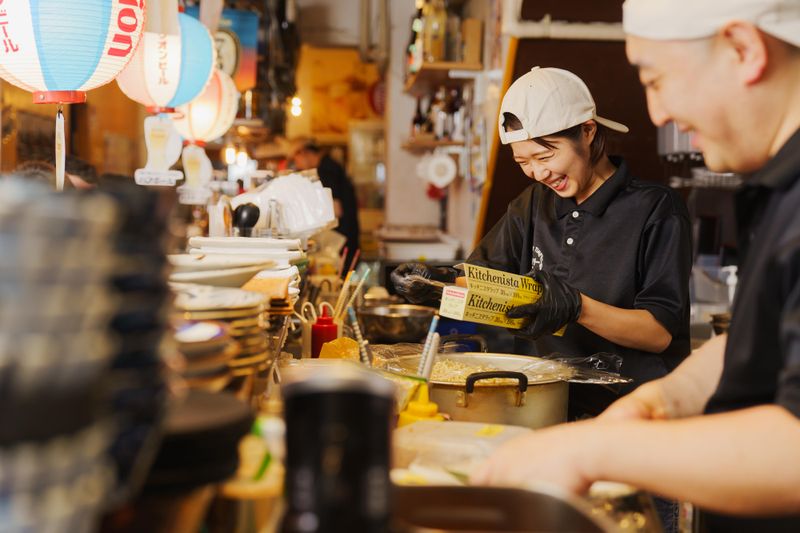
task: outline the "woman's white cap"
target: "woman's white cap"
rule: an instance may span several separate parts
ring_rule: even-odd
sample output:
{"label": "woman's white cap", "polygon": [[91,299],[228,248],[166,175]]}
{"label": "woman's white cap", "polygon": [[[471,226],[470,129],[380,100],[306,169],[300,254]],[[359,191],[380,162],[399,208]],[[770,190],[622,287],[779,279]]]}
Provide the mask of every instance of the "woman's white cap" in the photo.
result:
{"label": "woman's white cap", "polygon": [[[534,67],[531,71],[523,75],[513,82],[504,96],[501,105],[498,125],[501,142],[505,144],[550,135],[583,123],[591,119],[615,131],[628,132],[628,128],[622,124],[597,116],[596,105],[588,88],[578,76],[564,69]],[[511,113],[519,119],[523,128],[512,131],[505,131],[503,113]]]}
{"label": "woman's white cap", "polygon": [[625,33],[636,36],[654,40],[686,40],[710,37],[726,24],[733,21],[749,21],[768,34],[796,46],[800,46],[800,0],[626,0],[623,5],[623,25]]}

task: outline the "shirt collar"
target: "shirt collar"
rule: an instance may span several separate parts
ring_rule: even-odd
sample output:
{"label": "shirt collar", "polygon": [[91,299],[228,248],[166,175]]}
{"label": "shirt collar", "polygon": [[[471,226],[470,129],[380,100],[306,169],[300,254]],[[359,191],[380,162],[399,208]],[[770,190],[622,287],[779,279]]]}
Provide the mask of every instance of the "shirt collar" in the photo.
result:
{"label": "shirt collar", "polygon": [[773,157],[759,170],[748,181],[748,185],[763,186],[772,189],[786,189],[796,182],[800,177],[800,129],[798,129],[780,149],[777,154]]}
{"label": "shirt collar", "polygon": [[579,205],[576,202],[574,198],[566,198],[556,197],[556,216],[560,218],[575,210],[588,212],[595,216],[601,216],[620,191],[626,187],[630,182],[632,178],[628,172],[627,164],[621,157],[609,156],[610,161],[618,168],[589,198]]}

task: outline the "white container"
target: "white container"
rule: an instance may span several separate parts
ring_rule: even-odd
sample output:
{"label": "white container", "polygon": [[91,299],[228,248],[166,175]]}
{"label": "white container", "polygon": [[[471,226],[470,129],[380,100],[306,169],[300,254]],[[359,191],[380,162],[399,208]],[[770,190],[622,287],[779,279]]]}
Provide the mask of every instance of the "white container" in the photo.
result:
{"label": "white container", "polygon": [[459,242],[455,239],[447,235],[441,235],[439,242],[389,241],[382,241],[383,253],[384,258],[391,261],[455,261],[458,257],[460,246]]}

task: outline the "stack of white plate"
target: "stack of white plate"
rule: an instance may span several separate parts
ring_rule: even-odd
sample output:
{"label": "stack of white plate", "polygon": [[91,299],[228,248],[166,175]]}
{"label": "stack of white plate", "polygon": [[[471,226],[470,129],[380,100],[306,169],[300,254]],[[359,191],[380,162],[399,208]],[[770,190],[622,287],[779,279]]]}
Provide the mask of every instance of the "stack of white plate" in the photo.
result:
{"label": "stack of white plate", "polygon": [[236,289],[214,287],[201,285],[172,283],[172,288],[176,295],[175,306],[180,319],[191,321],[212,321],[224,323],[231,338],[236,341],[239,349],[236,355],[228,360],[227,364],[233,376],[249,374],[272,362],[266,330],[267,323],[268,301],[265,295],[260,293]]}
{"label": "stack of white plate", "polygon": [[190,388],[206,390],[212,392],[218,392],[228,385],[231,379],[230,363],[241,351],[239,344],[230,334],[230,328],[226,323],[218,321],[189,321],[176,326],[175,339],[178,343],[178,349],[184,356],[186,363],[186,367],[183,372],[183,376]]}
{"label": "stack of white plate", "polygon": [[301,250],[301,243],[299,239],[283,239],[260,237],[192,237],[189,241],[189,254],[215,257],[224,256],[274,262],[276,267],[284,267],[289,266],[291,262],[303,259],[306,255]]}
{"label": "stack of white plate", "polygon": [[297,239],[288,239],[249,237],[194,237],[189,240],[189,253],[170,256],[170,261],[176,269],[169,280],[181,283],[194,283],[226,287],[241,287],[262,292],[272,296],[268,290],[262,291],[258,287],[273,284],[264,280],[284,279],[289,287],[288,292],[290,299],[295,300],[299,294],[300,275],[298,269],[293,264],[305,259],[306,255],[301,249],[301,241]]}
{"label": "stack of white plate", "polygon": [[174,282],[189,283],[238,288],[246,283],[261,271],[270,269],[276,265],[276,260],[245,256],[216,254],[211,255],[201,254],[175,254],[168,257],[173,269],[170,280]]}

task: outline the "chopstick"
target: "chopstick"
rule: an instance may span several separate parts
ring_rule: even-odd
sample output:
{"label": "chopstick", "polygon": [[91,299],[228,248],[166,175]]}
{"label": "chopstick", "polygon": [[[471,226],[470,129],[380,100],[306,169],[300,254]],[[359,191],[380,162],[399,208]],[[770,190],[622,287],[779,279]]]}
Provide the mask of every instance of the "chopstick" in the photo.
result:
{"label": "chopstick", "polygon": [[336,320],[342,310],[342,306],[346,297],[347,292],[349,289],[354,271],[350,270],[347,275],[337,298],[336,304],[334,308],[334,312],[333,316],[335,322]]}
{"label": "chopstick", "polygon": [[439,315],[435,314],[431,322],[423,347],[417,371],[417,374],[421,376],[423,375],[423,371],[426,363],[426,357],[431,346],[432,341],[434,337],[436,328],[437,328],[439,319]]}
{"label": "chopstick", "polygon": [[363,287],[370,272],[370,268],[366,268],[361,278],[361,279],[352,293],[344,308],[345,309],[340,309],[339,314],[340,321],[342,321],[344,316],[345,310],[353,305],[356,297]]}
{"label": "chopstick", "polygon": [[339,278],[343,272],[348,252],[348,247],[344,246],[341,252],[340,260],[337,266],[336,274]]}
{"label": "chopstick", "polygon": [[426,381],[430,380],[431,375],[434,362],[438,354],[440,343],[440,336],[438,333],[434,333],[429,350],[425,359],[425,365],[423,369],[422,376]]}
{"label": "chopstick", "polygon": [[355,267],[356,266],[361,253],[360,248],[357,248],[349,267],[349,271],[354,271]]}
{"label": "chopstick", "polygon": [[366,342],[363,337],[354,309],[351,307],[347,307],[347,312],[349,316],[358,345],[360,359],[361,363],[367,366],[371,366],[371,361],[367,352]]}

